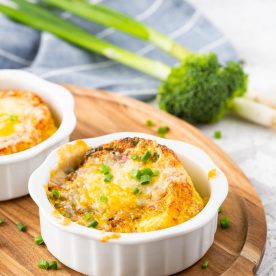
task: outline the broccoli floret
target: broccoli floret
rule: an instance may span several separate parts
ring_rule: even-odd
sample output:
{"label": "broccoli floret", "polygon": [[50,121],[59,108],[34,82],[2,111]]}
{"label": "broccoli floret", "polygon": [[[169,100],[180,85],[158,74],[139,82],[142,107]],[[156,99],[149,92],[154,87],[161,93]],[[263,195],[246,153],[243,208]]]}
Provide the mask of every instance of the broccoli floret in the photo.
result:
{"label": "broccoli floret", "polygon": [[159,89],[158,98],[160,108],[188,121],[194,123],[207,123],[214,122],[222,118],[227,110],[230,108],[235,97],[241,96],[246,92],[247,84],[247,77],[239,63],[229,62],[224,67],[220,65],[217,56],[213,53],[204,55],[192,54],[183,61],[180,66],[173,68],[167,80],[162,83]]}

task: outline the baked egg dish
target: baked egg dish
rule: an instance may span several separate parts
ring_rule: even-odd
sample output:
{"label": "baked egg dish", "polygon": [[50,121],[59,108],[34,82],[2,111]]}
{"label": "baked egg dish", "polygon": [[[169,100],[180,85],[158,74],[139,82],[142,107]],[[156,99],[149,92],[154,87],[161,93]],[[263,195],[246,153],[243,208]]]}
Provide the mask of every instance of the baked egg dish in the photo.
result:
{"label": "baked egg dish", "polygon": [[57,168],[51,171],[49,181],[45,187],[48,199],[55,209],[54,213],[64,216],[70,222],[72,221],[84,226],[110,232],[128,233],[152,231],[171,227],[184,222],[195,216],[204,208],[206,200],[202,198],[195,188],[190,177],[186,171],[182,162],[174,152],[164,145],[159,144],[155,141],[136,137],[117,140],[94,148],[89,148],[84,141],[79,140],[73,144],[69,144],[59,149],[58,153],[59,159],[59,164]]}
{"label": "baked egg dish", "polygon": [[40,97],[33,93],[29,92],[13,90],[0,91],[0,156],[16,153],[30,148],[40,143],[52,135],[57,129],[55,122],[48,106],[44,103]]}

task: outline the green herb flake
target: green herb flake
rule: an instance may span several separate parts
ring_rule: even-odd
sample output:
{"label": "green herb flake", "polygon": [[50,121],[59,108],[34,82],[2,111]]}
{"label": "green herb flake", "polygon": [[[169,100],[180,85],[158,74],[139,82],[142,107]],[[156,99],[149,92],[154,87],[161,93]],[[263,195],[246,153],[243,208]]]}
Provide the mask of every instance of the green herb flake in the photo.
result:
{"label": "green herb flake", "polygon": [[40,245],[44,244],[44,241],[41,235],[37,235],[34,239],[35,244]]}
{"label": "green herb flake", "polygon": [[220,206],[218,210],[218,213],[221,213],[223,210],[223,206]]}
{"label": "green herb flake", "polygon": [[157,162],[159,158],[159,154],[158,153],[154,153],[153,158],[153,162]]}
{"label": "green herb flake", "polygon": [[26,231],[26,227],[23,223],[19,223],[16,225],[19,230],[19,231],[24,232]]}
{"label": "green herb flake", "polygon": [[153,171],[149,168],[144,168],[144,169],[140,171],[141,175],[146,175],[153,176]]}
{"label": "green herb flake", "polygon": [[131,159],[134,160],[139,160],[139,156],[136,154],[131,154]]}
{"label": "green herb flake", "polygon": [[209,262],[207,260],[203,262],[201,266],[202,269],[204,269],[208,268],[209,264]]}
{"label": "green herb flake", "polygon": [[4,224],[6,222],[4,220],[0,218],[0,226]]}
{"label": "green herb flake", "polygon": [[154,176],[159,176],[160,174],[161,173],[157,170],[154,170],[153,173]]}
{"label": "green herb flake", "polygon": [[140,184],[145,185],[149,183],[150,182],[150,178],[152,178],[148,175],[141,175],[140,180],[139,178]]}
{"label": "green herb flake", "polygon": [[58,269],[58,265],[56,261],[49,261],[49,269],[53,270],[57,270]]}
{"label": "green herb flake", "polygon": [[96,228],[96,227],[98,224],[99,223],[95,220],[92,220],[88,225],[87,227],[92,228]]}
{"label": "green herb flake", "polygon": [[143,162],[147,162],[150,158],[151,156],[151,152],[150,151],[146,151],[143,155],[141,159],[142,159]]}
{"label": "green herb flake", "polygon": [[147,127],[153,127],[154,125],[153,121],[151,120],[146,120],[146,122],[145,122]]}
{"label": "green herb flake", "polygon": [[135,178],[139,178],[141,174],[141,171],[137,169],[132,169],[131,172],[131,177]]}
{"label": "green herb flake", "polygon": [[91,214],[90,213],[86,213],[85,215],[85,219],[88,221],[91,220]]}
{"label": "green herb flake", "polygon": [[132,189],[132,194],[136,195],[140,192],[139,188],[135,187]]}
{"label": "green herb flake", "polygon": [[222,229],[226,229],[229,228],[230,224],[230,219],[226,216],[222,216],[221,218],[220,216],[219,222]]}
{"label": "green herb flake", "polygon": [[47,260],[41,259],[40,259],[38,263],[38,266],[39,268],[47,270],[49,267],[49,262]]}
{"label": "green herb flake", "polygon": [[106,174],[104,178],[104,182],[106,183],[111,181],[113,177],[111,174]]}
{"label": "green herb flake", "polygon": [[57,199],[60,198],[60,193],[57,189],[53,189],[52,192],[52,196]]}
{"label": "green herb flake", "polygon": [[171,129],[167,126],[162,126],[158,128],[157,132],[161,138],[164,138],[165,137],[165,133],[166,135],[169,131]]}
{"label": "green herb flake", "polygon": [[222,135],[221,131],[214,131],[213,135],[215,139],[221,139],[222,137]]}
{"label": "green herb flake", "polygon": [[103,164],[101,165],[100,165],[99,169],[101,173],[105,174],[109,174],[111,169],[110,168],[109,166]]}
{"label": "green herb flake", "polygon": [[11,121],[17,121],[18,119],[18,115],[10,115],[9,118]]}
{"label": "green herb flake", "polygon": [[102,203],[107,203],[108,202],[108,198],[106,196],[102,196],[101,195],[100,200]]}

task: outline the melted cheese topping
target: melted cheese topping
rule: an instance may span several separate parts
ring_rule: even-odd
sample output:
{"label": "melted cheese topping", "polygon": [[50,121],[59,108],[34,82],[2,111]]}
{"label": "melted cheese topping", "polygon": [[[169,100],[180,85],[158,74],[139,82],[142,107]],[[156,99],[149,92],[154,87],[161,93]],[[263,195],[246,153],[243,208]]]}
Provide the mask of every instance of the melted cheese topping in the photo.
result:
{"label": "melted cheese topping", "polygon": [[105,236],[100,239],[100,241],[104,243],[109,241],[110,240],[115,239],[119,239],[121,236],[118,234],[113,234],[111,235]]}
{"label": "melted cheese topping", "polygon": [[[61,161],[59,167],[52,172],[47,192],[49,200],[62,215],[82,225],[88,226],[91,222],[96,221],[93,226],[100,230],[116,232],[142,232],[156,230],[173,226],[188,220],[201,211],[204,206],[204,201],[195,189],[193,184],[182,163],[174,153],[166,147],[159,145],[154,141],[137,138],[126,138],[88,151],[83,142],[69,145],[60,151],[60,160],[66,160],[66,165]],[[150,175],[146,184],[142,180],[142,175],[146,172]],[[148,151],[150,156],[146,161],[142,158]],[[136,171],[140,171],[140,176],[134,175]],[[71,153],[71,161],[67,160]],[[110,175],[108,182],[105,178]],[[63,158],[66,152],[67,158]]]}
{"label": "melted cheese topping", "polygon": [[32,147],[46,139],[56,131],[56,127],[53,118],[47,105],[43,103],[41,99],[36,95],[30,92],[12,91],[0,91],[0,155],[12,154]]}

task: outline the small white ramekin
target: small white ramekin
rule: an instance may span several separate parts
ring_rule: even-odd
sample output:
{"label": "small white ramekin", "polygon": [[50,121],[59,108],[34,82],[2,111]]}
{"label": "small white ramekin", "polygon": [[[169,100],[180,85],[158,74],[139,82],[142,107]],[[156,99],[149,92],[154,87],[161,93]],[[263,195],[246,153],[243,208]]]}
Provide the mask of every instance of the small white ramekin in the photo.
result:
{"label": "small white ramekin", "polygon": [[49,153],[55,148],[69,141],[69,137],[76,125],[76,118],[74,112],[74,101],[70,92],[66,89],[60,86],[44,80],[30,73],[18,70],[0,70],[0,90],[7,89],[15,89],[33,92],[41,97],[50,108],[55,118],[59,125],[57,130],[51,137],[39,144],[27,150],[13,154],[0,156],[0,201],[11,199],[28,194],[28,180],[31,174],[44,160]]}
{"label": "small white ramekin", "polygon": [[[44,188],[49,179],[49,171],[57,166],[58,159],[57,150],[53,151],[44,162],[31,176],[29,182],[29,193],[39,207],[40,216],[41,232],[48,249],[55,257],[67,266],[81,273],[97,276],[151,276],[170,275],[181,271],[190,266],[200,259],[212,245],[217,226],[218,209],[223,202],[227,195],[228,189],[227,179],[221,171],[203,151],[192,145],[179,141],[169,140],[141,133],[124,132],[83,140],[90,146],[95,147],[113,140],[128,137],[138,137],[156,140],[159,143],[165,145],[174,151],[182,160],[186,169],[191,176],[197,189],[203,196],[210,195],[209,201],[203,210],[193,218],[186,222],[172,227],[156,231],[141,233],[123,233],[119,239],[114,239],[104,243],[99,239],[112,233],[109,233],[85,227],[73,222],[68,225],[63,225],[60,219],[53,215],[54,208],[48,201]],[[214,168],[218,172],[216,177],[208,180],[208,172]]]}

